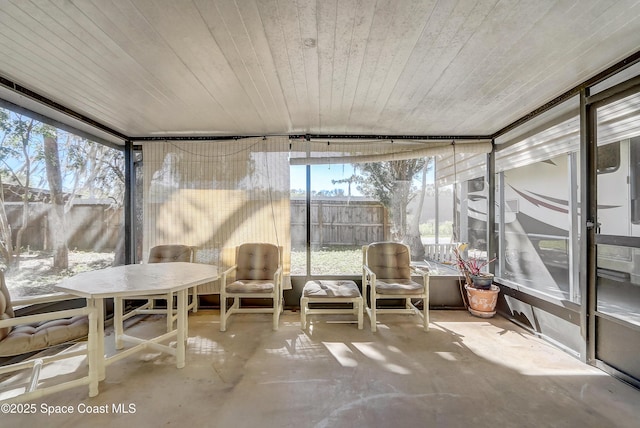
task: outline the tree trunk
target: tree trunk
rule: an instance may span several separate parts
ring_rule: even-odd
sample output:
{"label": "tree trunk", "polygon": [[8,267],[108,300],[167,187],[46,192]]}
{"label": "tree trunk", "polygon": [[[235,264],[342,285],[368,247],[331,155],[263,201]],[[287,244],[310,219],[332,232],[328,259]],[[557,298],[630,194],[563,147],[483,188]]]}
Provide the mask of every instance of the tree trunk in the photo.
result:
{"label": "tree trunk", "polygon": [[50,211],[49,219],[51,223],[52,238],[54,254],[53,255],[53,270],[60,271],[68,268],[68,251],[66,239],[66,234],[63,191],[62,186],[62,178],[59,157],[57,137],[51,128],[49,128],[50,135],[43,135],[44,145],[44,156],[47,175],[51,196],[52,209]]}
{"label": "tree trunk", "polygon": [[25,161],[24,167],[25,175],[26,175],[23,190],[22,200],[23,204],[22,217],[22,222],[16,234],[16,243],[15,247],[13,265],[18,266],[20,254],[22,250],[22,237],[28,226],[29,218],[30,181],[31,171],[31,160],[28,149],[30,140],[31,132],[35,121],[31,120],[24,133],[22,136],[22,148]]}
{"label": "tree trunk", "polygon": [[407,231],[407,218],[406,213],[408,202],[409,202],[411,182],[406,180],[396,180],[393,184],[393,190],[391,193],[390,198],[391,204],[390,209],[392,221],[392,239],[399,242],[404,241]]}
{"label": "tree trunk", "polygon": [[13,263],[13,255],[14,253],[11,226],[8,220],[4,204],[4,186],[0,177],[0,243],[1,241],[0,250],[0,256],[2,259],[0,263],[4,264],[3,268],[8,269]]}
{"label": "tree trunk", "polygon": [[412,259],[417,260],[423,260],[425,253],[424,246],[421,239],[419,227],[420,223],[420,217],[423,209],[426,190],[426,180],[429,163],[427,160],[422,169],[421,189],[417,209],[408,230],[407,239],[407,243],[410,247],[411,251]]}

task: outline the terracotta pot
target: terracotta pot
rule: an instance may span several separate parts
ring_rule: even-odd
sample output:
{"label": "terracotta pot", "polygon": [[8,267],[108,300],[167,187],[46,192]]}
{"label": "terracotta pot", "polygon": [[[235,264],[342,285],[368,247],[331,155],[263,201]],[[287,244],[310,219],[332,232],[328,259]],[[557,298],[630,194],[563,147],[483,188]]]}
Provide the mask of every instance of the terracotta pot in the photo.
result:
{"label": "terracotta pot", "polygon": [[468,285],[465,285],[469,304],[469,311],[472,315],[484,318],[489,318],[495,315],[495,309],[499,292],[499,287],[495,285],[491,285],[490,289],[485,290],[483,289],[478,289]]}

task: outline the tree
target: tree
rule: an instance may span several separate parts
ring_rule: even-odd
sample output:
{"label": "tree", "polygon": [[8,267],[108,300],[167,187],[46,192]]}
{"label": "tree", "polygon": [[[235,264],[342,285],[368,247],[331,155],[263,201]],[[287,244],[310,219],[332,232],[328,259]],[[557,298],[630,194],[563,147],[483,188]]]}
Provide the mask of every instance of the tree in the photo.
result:
{"label": "tree", "polygon": [[351,194],[352,184],[358,182],[358,175],[354,174],[348,178],[336,180],[331,180],[331,183],[335,185],[335,184],[339,184],[348,183],[348,197],[351,197]]}
{"label": "tree", "polygon": [[67,205],[71,204],[78,195],[91,198],[110,199],[119,207],[124,199],[124,156],[122,152],[92,141],[69,134],[67,134],[64,145],[60,150],[66,158],[66,163],[63,168],[64,182],[72,183],[68,191],[68,198]]}
{"label": "tree", "polygon": [[55,129],[47,126],[43,130],[43,136],[44,158],[47,178],[51,195],[51,202],[52,208],[49,215],[51,227],[53,250],[53,267],[54,271],[60,271],[68,268],[69,264],[65,222],[64,197],[62,179],[61,167],[59,155],[57,134]]}
{"label": "tree", "polygon": [[412,240],[409,244],[412,249],[412,255],[413,253],[413,249],[415,248],[417,252],[415,256],[416,259],[424,259],[424,247],[421,240],[419,228],[420,222],[420,218],[424,205],[425,196],[427,192],[427,174],[430,163],[429,161],[423,163],[421,178],[421,189],[419,192],[419,199],[416,211],[412,217],[412,220],[409,225],[409,230],[408,237]]}
{"label": "tree", "polygon": [[[122,152],[45,125],[30,118],[0,108],[0,198],[2,205],[0,212],[0,256],[8,267],[17,263],[23,242],[23,235],[29,223],[32,202],[51,202],[50,219],[56,226],[48,228],[52,233],[54,252],[54,265],[56,269],[65,269],[66,238],[64,218],[74,199],[78,196],[113,200],[113,208],[119,208],[124,198],[124,157]],[[22,221],[17,231],[12,231],[5,211],[4,198],[10,196],[11,192],[22,201]],[[12,242],[12,232],[15,232],[15,246]],[[36,194],[36,189],[42,189],[40,195]],[[114,216],[120,211],[113,209]]]}
{"label": "tree", "polygon": [[[41,171],[42,147],[38,142],[36,137],[42,133],[42,124],[32,119],[16,114],[10,114],[4,111],[0,117],[2,136],[0,151],[0,175],[3,183],[9,181],[19,189],[16,193],[22,201],[22,221],[16,235],[15,245],[12,245],[11,232],[9,227],[2,232],[9,234],[4,236],[2,244],[5,261],[8,266],[16,265],[19,260],[18,256],[21,251],[23,235],[29,224],[30,207],[29,203],[32,198],[32,179]],[[6,222],[6,214],[3,207],[1,214],[5,216],[0,222]],[[4,204],[4,185],[2,198]]]}
{"label": "tree", "polygon": [[[424,255],[424,249],[420,237],[418,227],[409,227],[408,221],[407,210],[409,203],[419,192],[423,194],[426,189],[426,169],[431,163],[431,159],[419,158],[418,159],[398,160],[363,164],[359,167],[362,173],[358,181],[358,190],[364,194],[379,200],[389,211],[392,225],[391,233],[394,240],[403,242],[409,245],[414,259],[421,259]],[[422,181],[422,185],[419,190],[414,183],[417,174],[424,169],[425,177]],[[414,215],[419,217],[419,212]]]}
{"label": "tree", "polygon": [[[112,216],[119,213],[118,208],[123,204],[125,189],[124,164],[124,155],[122,151],[112,149],[102,144],[81,138],[72,134],[67,134],[63,147],[60,147],[60,152],[65,154],[66,164],[63,171],[64,183],[72,183],[67,191],[67,200],[65,212],[69,210],[77,196],[100,199],[108,199],[112,201]],[[121,233],[115,250],[114,265],[124,264],[125,259],[124,234],[124,227],[121,227]],[[140,184],[140,179],[134,181]]]}
{"label": "tree", "polygon": [[[13,260],[13,256],[14,252],[12,238],[12,230],[6,212],[5,207],[4,182],[1,172],[0,175],[0,254],[3,264],[2,269],[6,269],[10,265]],[[10,126],[9,115],[7,111],[3,109],[0,109],[0,130],[2,133],[2,137],[0,141],[0,158],[4,158],[5,148],[5,144],[11,128]]]}

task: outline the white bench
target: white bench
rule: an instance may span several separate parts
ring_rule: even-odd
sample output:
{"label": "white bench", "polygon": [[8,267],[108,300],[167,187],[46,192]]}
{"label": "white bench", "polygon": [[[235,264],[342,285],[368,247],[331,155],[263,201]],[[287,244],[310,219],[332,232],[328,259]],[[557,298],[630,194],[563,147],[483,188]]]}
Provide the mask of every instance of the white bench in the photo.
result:
{"label": "white bench", "polygon": [[[363,329],[363,298],[355,282],[347,280],[316,280],[305,283],[300,302],[301,312],[301,328],[305,330],[307,323],[307,315],[318,314],[352,314],[357,316],[358,329]],[[309,304],[315,303],[352,303],[352,308],[327,308],[309,307]]]}

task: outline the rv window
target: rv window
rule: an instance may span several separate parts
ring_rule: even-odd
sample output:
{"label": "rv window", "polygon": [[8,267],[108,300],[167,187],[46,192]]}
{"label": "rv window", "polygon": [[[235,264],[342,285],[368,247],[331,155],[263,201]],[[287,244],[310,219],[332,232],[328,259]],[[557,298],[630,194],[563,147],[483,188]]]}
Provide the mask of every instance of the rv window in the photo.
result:
{"label": "rv window", "polygon": [[468,193],[479,192],[483,191],[484,187],[485,181],[483,177],[479,177],[467,181],[468,185]]}
{"label": "rv window", "polygon": [[597,156],[597,174],[603,174],[610,173],[615,171],[619,168],[620,164],[620,141],[614,143],[601,146],[598,147]]}

